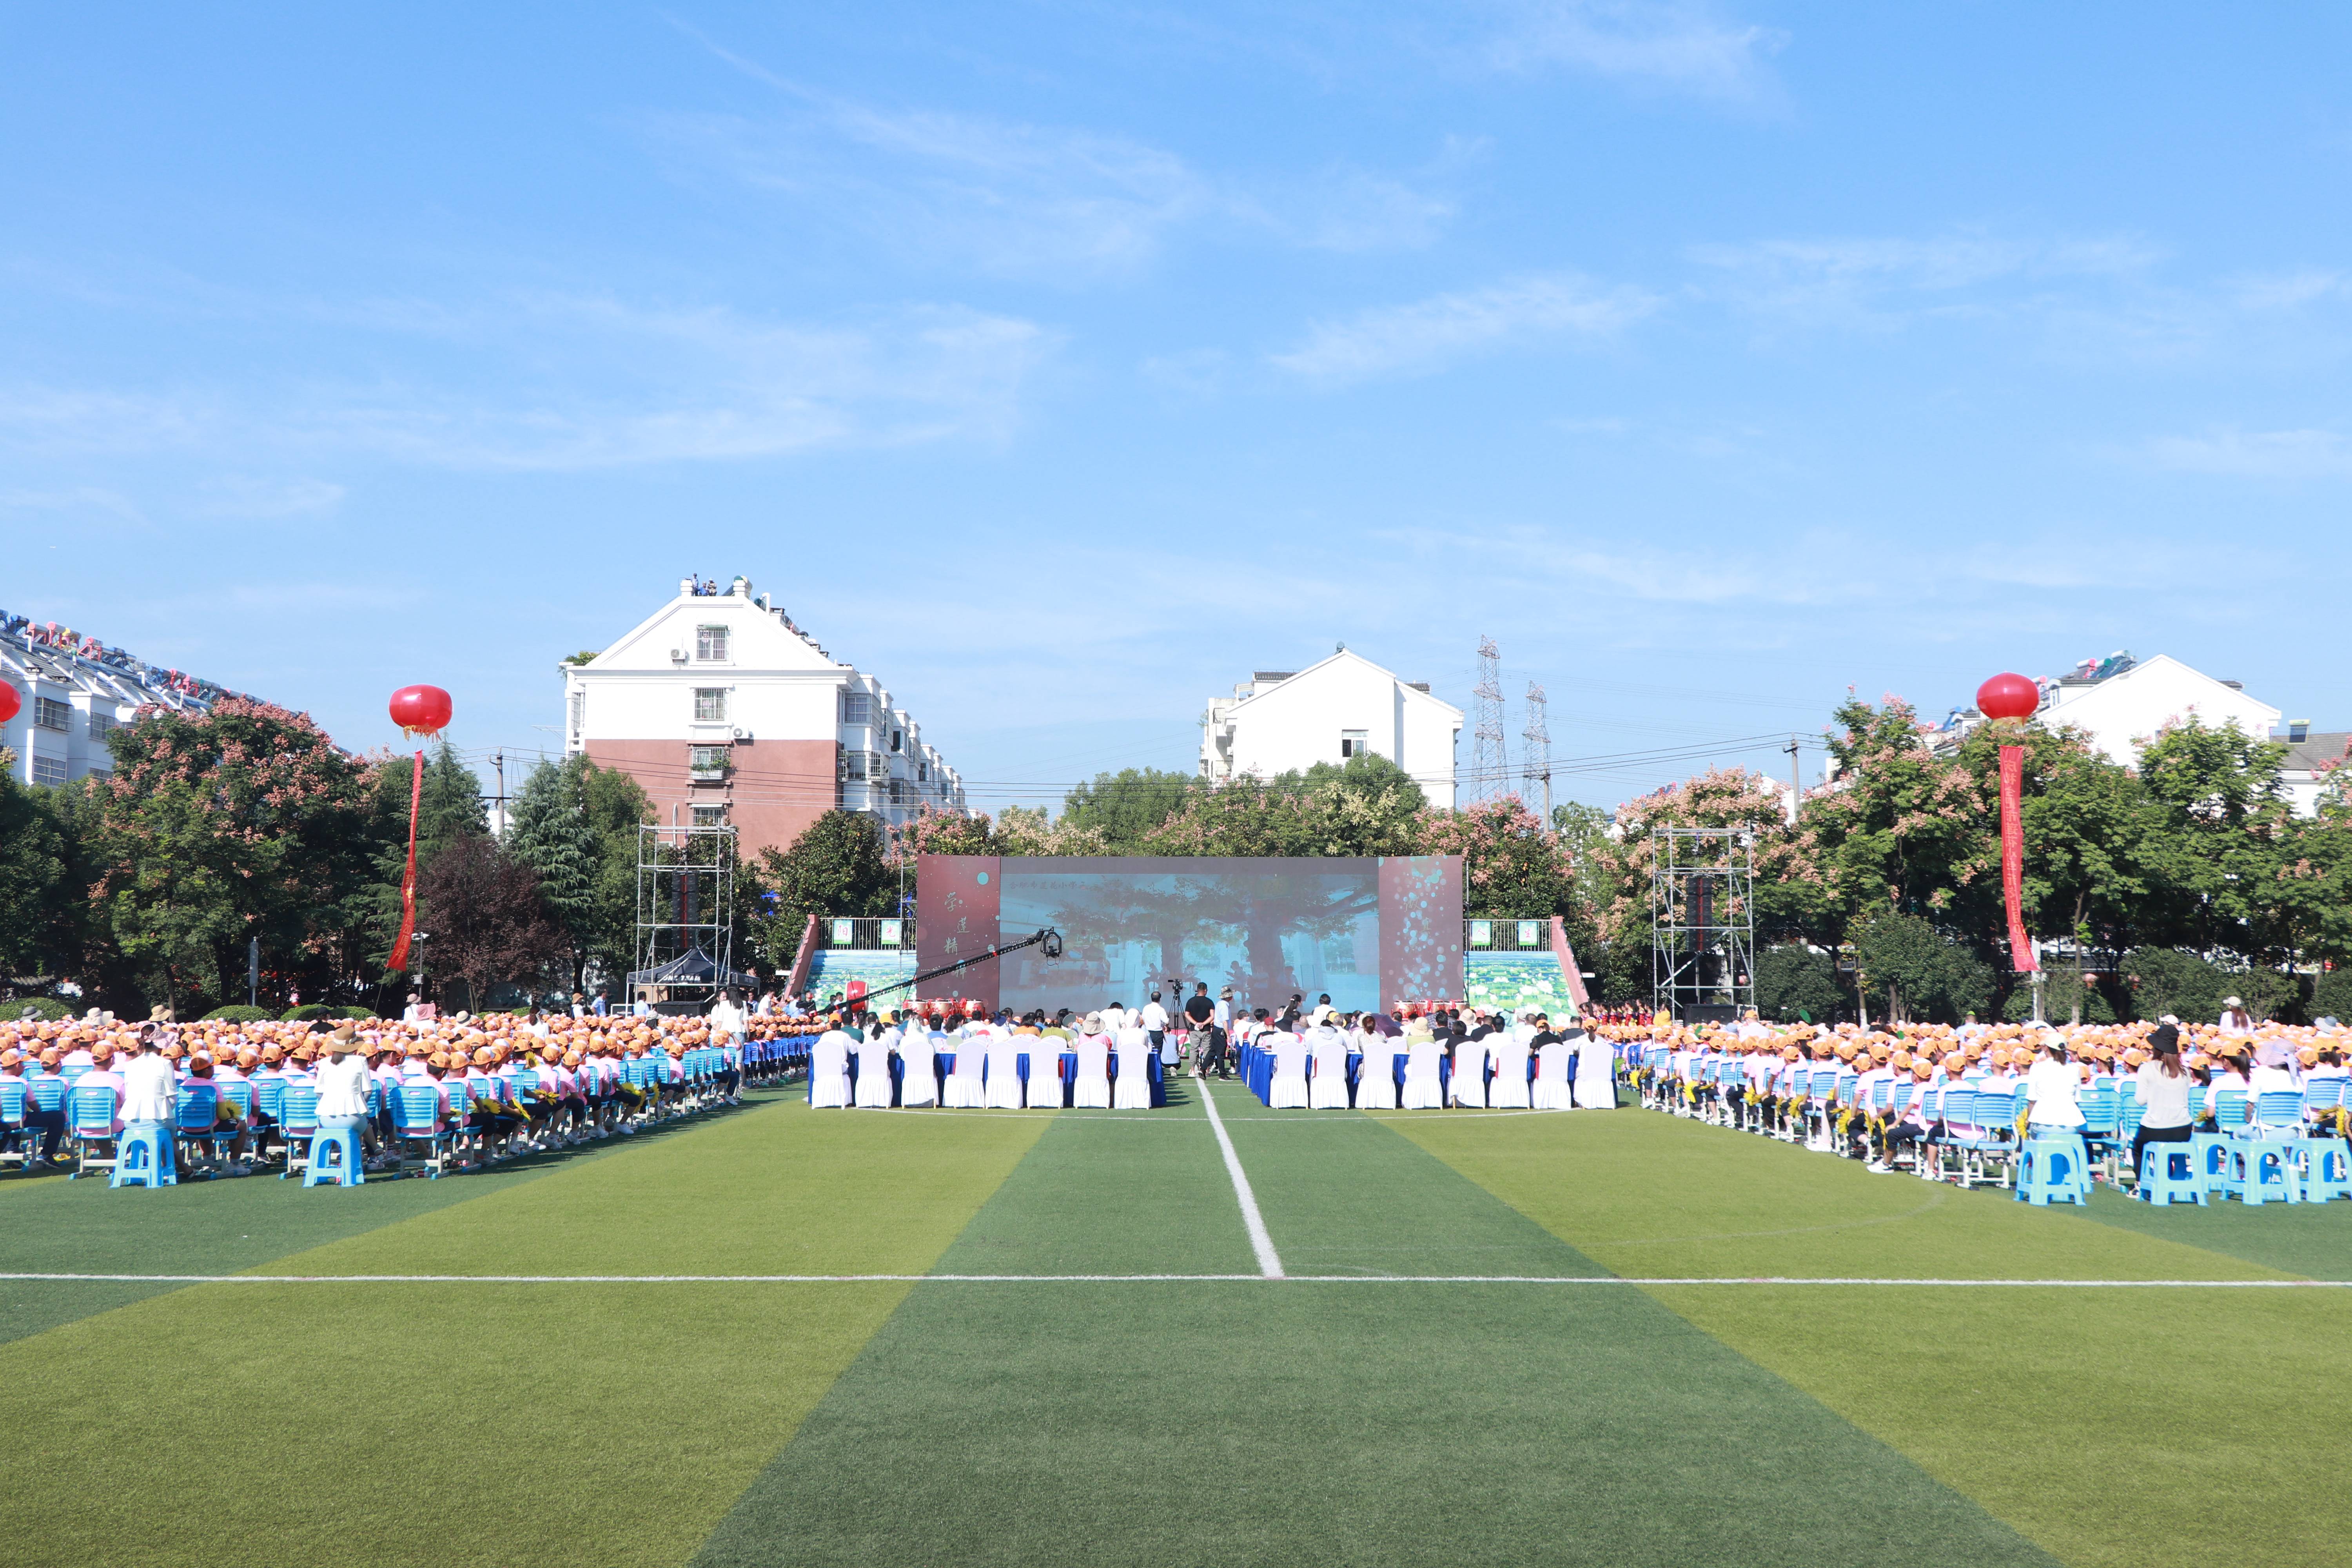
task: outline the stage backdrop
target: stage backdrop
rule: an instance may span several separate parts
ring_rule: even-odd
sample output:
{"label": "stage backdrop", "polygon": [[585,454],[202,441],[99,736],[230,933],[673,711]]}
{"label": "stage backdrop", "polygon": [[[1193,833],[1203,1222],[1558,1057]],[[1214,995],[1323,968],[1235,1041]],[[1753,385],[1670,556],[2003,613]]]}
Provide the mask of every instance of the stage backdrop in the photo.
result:
{"label": "stage backdrop", "polygon": [[1013,858],[925,856],[919,858],[917,938],[919,965],[927,971],[1054,926],[1064,937],[1064,955],[1050,961],[1034,947],[922,986],[924,999],[958,998],[992,1008],[1093,1011],[1113,1002],[1139,1005],[1157,984],[1170,1005],[1203,980],[1213,995],[1228,984],[1248,1005],[1276,1007],[1297,993],[1310,1005],[1324,993],[1345,1010],[1463,994],[1462,859],[1458,857],[1253,858]]}

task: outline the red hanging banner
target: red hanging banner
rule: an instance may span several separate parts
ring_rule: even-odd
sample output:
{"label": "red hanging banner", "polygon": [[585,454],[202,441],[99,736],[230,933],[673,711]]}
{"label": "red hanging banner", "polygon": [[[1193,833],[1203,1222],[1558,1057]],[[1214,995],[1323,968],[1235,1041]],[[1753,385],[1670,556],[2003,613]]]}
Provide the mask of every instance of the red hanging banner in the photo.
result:
{"label": "red hanging banner", "polygon": [[422,752],[420,749],[415,755],[412,783],[412,797],[406,862],[402,892],[402,921],[397,938],[385,965],[386,972],[405,972],[415,921],[415,862],[416,822],[421,800]]}
{"label": "red hanging banner", "polygon": [[2001,823],[2001,869],[2013,972],[2027,973],[2039,969],[2032,944],[2025,932],[2021,913],[2022,879],[2021,772],[2023,747],[2005,744],[1999,749]]}

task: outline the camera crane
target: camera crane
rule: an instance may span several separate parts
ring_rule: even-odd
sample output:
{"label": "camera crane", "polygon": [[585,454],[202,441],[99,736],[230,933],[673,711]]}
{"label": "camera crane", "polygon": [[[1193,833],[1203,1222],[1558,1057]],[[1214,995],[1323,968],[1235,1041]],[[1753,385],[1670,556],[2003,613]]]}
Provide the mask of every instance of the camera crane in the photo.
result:
{"label": "camera crane", "polygon": [[1033,946],[1041,948],[1044,957],[1055,960],[1064,954],[1063,938],[1056,929],[1049,926],[1018,941],[1000,945],[992,944],[984,952],[946,965],[920,973],[908,979],[868,992],[857,1000],[864,1005],[871,1005],[877,998],[948,975]]}

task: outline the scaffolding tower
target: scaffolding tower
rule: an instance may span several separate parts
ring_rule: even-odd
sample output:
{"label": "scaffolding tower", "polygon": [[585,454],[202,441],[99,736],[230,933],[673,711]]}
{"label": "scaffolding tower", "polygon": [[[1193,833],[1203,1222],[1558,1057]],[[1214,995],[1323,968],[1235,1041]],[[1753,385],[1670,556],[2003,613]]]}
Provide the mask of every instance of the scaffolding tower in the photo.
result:
{"label": "scaffolding tower", "polygon": [[[736,973],[731,963],[735,869],[737,856],[736,828],[727,826],[684,826],[645,824],[639,826],[635,889],[635,976],[676,965],[675,977],[666,976],[654,986],[665,994],[652,1000],[658,1011],[667,1006],[700,1010],[715,1000],[719,988],[733,982]],[[708,963],[685,963],[699,952]]]}
{"label": "scaffolding tower", "polygon": [[1507,745],[1505,737],[1503,699],[1499,685],[1499,650],[1493,638],[1482,636],[1478,649],[1479,680],[1473,692],[1475,702],[1471,799],[1482,800],[1506,794],[1508,789]]}
{"label": "scaffolding tower", "polygon": [[1542,824],[1549,830],[1552,817],[1551,780],[1546,693],[1542,686],[1530,680],[1526,694],[1527,721],[1523,732],[1523,779],[1527,788],[1528,804],[1533,805],[1539,785]]}
{"label": "scaffolding tower", "polygon": [[1745,828],[1659,827],[1651,833],[1654,1005],[1681,1023],[1734,1019],[1754,1004],[1753,832]]}

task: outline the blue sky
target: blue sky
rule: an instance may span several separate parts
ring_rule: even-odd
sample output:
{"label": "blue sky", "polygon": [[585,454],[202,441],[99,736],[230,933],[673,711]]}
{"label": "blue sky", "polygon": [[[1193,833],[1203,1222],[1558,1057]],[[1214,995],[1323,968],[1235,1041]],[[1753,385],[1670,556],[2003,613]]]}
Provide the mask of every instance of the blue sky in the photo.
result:
{"label": "blue sky", "polygon": [[1466,707],[1479,636],[1501,644],[1515,757],[1527,681],[1547,685],[1559,792],[1607,805],[1695,766],[1621,755],[1693,743],[1782,772],[1767,733],[1814,730],[1849,685],[1940,711],[2000,668],[2046,674],[2117,647],[2172,654],[2325,728],[2352,727],[2328,605],[2343,597],[2352,465],[2349,13],[2341,7],[1496,4],[1321,6],[1318,5],[9,7],[0,13],[0,604],[313,712],[347,745],[393,740],[382,699],[410,679],[450,688],[463,748],[552,744],[561,654],[610,641],[690,572],[751,574],[837,653],[881,674],[987,799],[1036,799],[1105,766],[1192,766],[1202,703],[1255,668],[1291,668],[1345,642]]}

